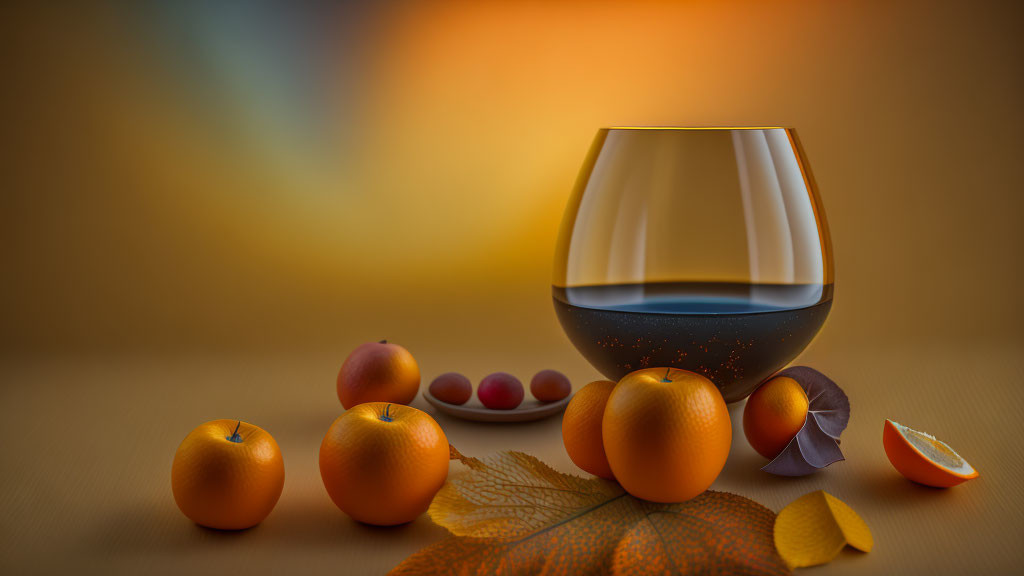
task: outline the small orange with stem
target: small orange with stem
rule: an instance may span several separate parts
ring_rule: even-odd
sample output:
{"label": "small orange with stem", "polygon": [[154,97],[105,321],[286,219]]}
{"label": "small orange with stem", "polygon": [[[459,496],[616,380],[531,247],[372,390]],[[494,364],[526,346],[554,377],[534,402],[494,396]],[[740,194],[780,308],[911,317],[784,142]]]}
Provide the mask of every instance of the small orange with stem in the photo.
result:
{"label": "small orange with stem", "polygon": [[614,476],[627,492],[642,499],[666,503],[686,501],[704,492],[715,480],[723,468],[730,450],[732,428],[727,406],[717,387],[705,377],[692,372],[671,368],[655,368],[635,371],[623,377],[614,388],[607,402],[602,422],[602,434],[605,451]]}
{"label": "small orange with stem", "polygon": [[176,451],[172,466],[172,491],[177,505],[186,516],[198,524],[212,528],[227,530],[237,530],[252,527],[267,517],[280,497],[284,482],[284,466],[281,452],[274,438],[260,427],[242,421],[226,420],[214,420],[200,425],[187,436]]}
{"label": "small orange with stem", "polygon": [[346,409],[365,402],[388,402],[406,404],[412,402],[419,390],[421,376],[417,362],[409,351],[399,345],[382,340],[361,345],[351,352],[344,362],[339,372],[336,383],[336,389],[339,400]]}
{"label": "small orange with stem", "polygon": [[369,402],[353,406],[335,420],[322,441],[319,457],[321,475],[328,494],[339,509],[360,522],[377,525],[394,525],[409,522],[425,512],[447,478],[450,452],[446,436],[435,420],[425,412],[405,405],[381,402]]}

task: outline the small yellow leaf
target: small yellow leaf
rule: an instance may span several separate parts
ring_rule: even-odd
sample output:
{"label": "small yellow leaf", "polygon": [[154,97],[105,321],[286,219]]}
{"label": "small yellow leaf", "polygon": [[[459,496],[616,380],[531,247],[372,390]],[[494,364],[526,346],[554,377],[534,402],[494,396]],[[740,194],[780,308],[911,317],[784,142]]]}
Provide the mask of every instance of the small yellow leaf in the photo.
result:
{"label": "small yellow leaf", "polygon": [[827,563],[834,559],[846,545],[868,553],[873,545],[873,538],[867,525],[853,509],[835,497],[821,490],[804,495],[788,505],[777,515],[774,526],[774,541],[777,551],[791,568],[804,567]]}

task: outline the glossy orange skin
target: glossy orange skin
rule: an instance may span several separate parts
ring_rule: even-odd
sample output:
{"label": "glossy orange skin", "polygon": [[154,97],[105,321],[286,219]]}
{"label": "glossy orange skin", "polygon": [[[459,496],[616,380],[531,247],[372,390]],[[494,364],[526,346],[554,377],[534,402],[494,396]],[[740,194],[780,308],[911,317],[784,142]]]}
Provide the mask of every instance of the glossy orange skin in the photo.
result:
{"label": "glossy orange skin", "polygon": [[768,459],[775,459],[802,428],[808,415],[809,401],[802,387],[794,379],[787,377],[775,377],[761,384],[749,397],[744,408],[743,419],[744,433],[751,446],[762,456]]}
{"label": "glossy orange skin", "polygon": [[413,356],[402,346],[382,341],[360,345],[347,357],[340,370],[337,380],[337,394],[343,406],[347,409],[364,402],[388,402],[408,405],[415,397],[419,389],[420,381],[420,370]]}
{"label": "glossy orange skin", "polygon": [[605,452],[602,434],[602,424],[606,405],[615,386],[614,382],[603,380],[589,383],[577,392],[570,401],[563,415],[562,424],[563,443],[570,458],[579,468],[593,475],[608,479],[615,479]]}
{"label": "glossy orange skin", "polygon": [[883,430],[883,446],[887,456],[894,468],[904,476],[912,481],[929,486],[940,488],[945,488],[955,486],[967,480],[975,478],[979,475],[976,470],[970,475],[957,474],[935,464],[917,450],[897,429],[890,420],[886,420]]}
{"label": "glossy orange skin", "polygon": [[426,413],[408,406],[378,402],[358,404],[336,419],[322,441],[319,457],[321,475],[329,496],[339,509],[358,521],[369,524],[386,526],[410,522],[426,511],[435,495],[447,480],[450,453],[447,438],[438,424]]}
{"label": "glossy orange skin", "polygon": [[[281,494],[284,482],[284,465],[280,449],[272,436],[258,426],[233,420],[215,420],[200,425],[187,436],[177,450],[172,466],[172,489],[175,501],[179,508],[189,519],[203,526],[225,530],[238,530],[252,527],[264,520],[273,509]],[[240,443],[228,440],[237,426]]]}
{"label": "glossy orange skin", "polygon": [[721,394],[712,382],[701,375],[678,369],[655,368],[636,371],[622,378],[612,392],[605,409],[602,425],[604,447],[612,472],[624,489],[634,496],[656,502],[668,503],[685,501],[700,495],[711,485],[723,468],[729,454],[732,431],[728,410]]}

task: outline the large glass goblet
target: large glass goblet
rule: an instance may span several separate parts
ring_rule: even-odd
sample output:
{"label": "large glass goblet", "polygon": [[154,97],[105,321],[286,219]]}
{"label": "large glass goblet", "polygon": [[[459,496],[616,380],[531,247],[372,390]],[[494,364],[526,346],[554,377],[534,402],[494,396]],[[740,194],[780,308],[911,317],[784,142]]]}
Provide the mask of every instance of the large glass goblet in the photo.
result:
{"label": "large glass goblet", "polygon": [[833,291],[833,266],[829,233],[818,192],[795,131],[783,128],[608,128],[599,131],[586,158],[564,215],[556,252],[552,299],[560,322],[573,344],[600,373],[615,381],[631,371],[651,367],[676,367],[704,374],[717,385],[728,403],[747,397],[759,383],[794,359],[820,330],[830,310]]}

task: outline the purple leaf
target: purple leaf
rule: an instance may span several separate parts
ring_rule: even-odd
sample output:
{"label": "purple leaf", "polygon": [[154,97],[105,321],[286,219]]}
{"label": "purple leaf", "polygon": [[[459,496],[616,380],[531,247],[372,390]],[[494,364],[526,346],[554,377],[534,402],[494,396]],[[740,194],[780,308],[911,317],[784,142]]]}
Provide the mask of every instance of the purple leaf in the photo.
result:
{"label": "purple leaf", "polygon": [[836,440],[825,433],[809,419],[805,424],[804,434],[799,434],[794,438],[798,443],[800,452],[808,463],[816,468],[822,468],[844,458]]}
{"label": "purple leaf", "polygon": [[802,428],[778,456],[761,469],[777,475],[794,476],[807,475],[844,458],[839,447],[839,436],[848,424],[850,412],[849,400],[845,394],[833,381],[812,368],[797,366],[782,371],[772,377],[787,376],[799,383],[809,398],[809,411]]}
{"label": "purple leaf", "polygon": [[802,476],[810,474],[817,471],[817,468],[808,463],[800,451],[798,439],[799,432],[783,450],[779,455],[766,465],[762,467],[762,470],[773,474],[785,476]]}

